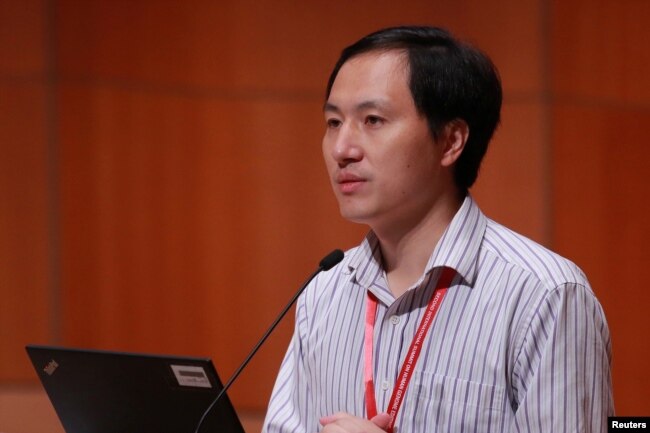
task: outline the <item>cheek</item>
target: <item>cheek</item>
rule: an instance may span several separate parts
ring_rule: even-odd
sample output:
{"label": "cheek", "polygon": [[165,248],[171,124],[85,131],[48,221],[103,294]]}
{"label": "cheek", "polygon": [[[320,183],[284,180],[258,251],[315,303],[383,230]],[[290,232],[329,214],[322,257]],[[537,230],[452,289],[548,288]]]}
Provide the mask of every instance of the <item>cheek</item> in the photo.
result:
{"label": "cheek", "polygon": [[328,151],[328,147],[327,140],[326,136],[324,137],[323,138],[321,144],[321,150],[325,161],[327,161]]}
{"label": "cheek", "polygon": [[390,161],[391,169],[392,174],[388,177],[387,181],[393,184],[393,188],[399,188],[396,192],[402,195],[407,195],[425,189],[434,181],[436,169],[435,166],[435,160],[431,152],[424,152],[421,150],[418,152],[413,152],[409,154],[402,153],[401,155],[397,156]]}
{"label": "cheek", "polygon": [[326,138],[324,138],[321,147],[323,159],[326,168],[327,168],[328,172],[331,172],[332,168],[332,166],[336,164],[334,163],[331,151],[329,144]]}

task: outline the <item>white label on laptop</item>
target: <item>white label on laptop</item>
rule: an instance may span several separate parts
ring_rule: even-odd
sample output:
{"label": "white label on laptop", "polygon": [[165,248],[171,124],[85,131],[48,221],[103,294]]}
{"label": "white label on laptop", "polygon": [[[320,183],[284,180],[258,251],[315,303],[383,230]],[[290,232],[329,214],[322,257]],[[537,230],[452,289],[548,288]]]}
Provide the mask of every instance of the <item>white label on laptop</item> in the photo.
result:
{"label": "white label on laptop", "polygon": [[203,367],[199,366],[175,365],[170,365],[180,386],[208,388],[212,388],[210,381]]}

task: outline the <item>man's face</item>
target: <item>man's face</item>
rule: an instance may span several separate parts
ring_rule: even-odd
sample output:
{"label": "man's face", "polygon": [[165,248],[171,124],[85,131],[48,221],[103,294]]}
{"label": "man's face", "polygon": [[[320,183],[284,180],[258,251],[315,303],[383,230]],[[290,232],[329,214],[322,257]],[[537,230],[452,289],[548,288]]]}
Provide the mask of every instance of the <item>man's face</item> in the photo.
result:
{"label": "man's face", "polygon": [[409,76],[406,55],[398,51],[366,53],[352,58],[342,66],[334,82],[325,107],[326,132],[323,141],[323,153],[333,189],[339,203],[341,216],[352,221],[367,224],[375,230],[408,227],[418,223],[432,208],[440,192],[440,171],[441,150],[431,136],[426,119],[417,112],[408,84]]}

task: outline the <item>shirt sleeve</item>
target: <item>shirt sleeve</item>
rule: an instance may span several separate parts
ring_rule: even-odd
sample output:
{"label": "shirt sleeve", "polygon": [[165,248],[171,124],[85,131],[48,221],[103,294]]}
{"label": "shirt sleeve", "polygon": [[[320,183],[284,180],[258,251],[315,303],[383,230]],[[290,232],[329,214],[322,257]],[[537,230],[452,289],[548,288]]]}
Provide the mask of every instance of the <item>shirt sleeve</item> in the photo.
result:
{"label": "shirt sleeve", "polygon": [[527,331],[515,357],[515,361],[511,379],[513,390],[511,397],[515,413],[514,421],[507,431],[512,432],[557,432],[586,433],[607,431],[607,416],[613,416],[614,410],[611,382],[611,346],[609,332],[602,309],[589,287],[578,284],[565,284],[549,292],[532,312]]}
{"label": "shirt sleeve", "polygon": [[271,397],[263,427],[262,433],[303,433],[317,430],[313,427],[308,428],[314,424],[313,411],[310,406],[311,402],[304,357],[305,349],[305,334],[307,318],[305,312],[304,298],[302,296],[298,302],[296,313],[296,322],[294,334],[281,366]]}

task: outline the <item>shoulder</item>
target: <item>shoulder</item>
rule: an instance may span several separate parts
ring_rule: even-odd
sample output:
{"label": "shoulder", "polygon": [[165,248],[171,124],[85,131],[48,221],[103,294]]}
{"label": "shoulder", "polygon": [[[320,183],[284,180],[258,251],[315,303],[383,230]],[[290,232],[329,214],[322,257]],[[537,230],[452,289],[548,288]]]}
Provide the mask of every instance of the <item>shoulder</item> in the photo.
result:
{"label": "shoulder", "polygon": [[299,301],[299,308],[304,308],[310,316],[316,313],[322,313],[324,309],[329,309],[333,305],[340,301],[341,295],[351,290],[355,276],[354,271],[358,265],[359,255],[363,253],[363,244],[345,251],[343,260],[329,270],[320,272],[307,287],[304,292]]}
{"label": "shoulder", "polygon": [[581,286],[591,291],[588,281],[584,273],[575,263],[532,240],[507,228],[500,224],[488,219],[482,250],[483,254],[489,255],[495,260],[503,262],[508,266],[527,274],[541,285],[550,291],[567,286]]}

